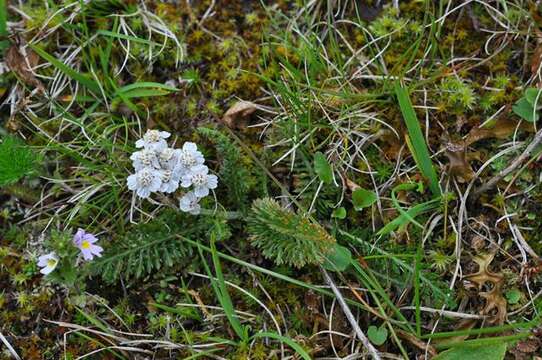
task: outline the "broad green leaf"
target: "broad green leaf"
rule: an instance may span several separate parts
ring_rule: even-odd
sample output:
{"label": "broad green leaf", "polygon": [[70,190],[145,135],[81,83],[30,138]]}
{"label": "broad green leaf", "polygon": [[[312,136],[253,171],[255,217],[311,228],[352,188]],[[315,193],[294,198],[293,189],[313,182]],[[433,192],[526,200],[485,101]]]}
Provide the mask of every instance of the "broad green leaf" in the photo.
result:
{"label": "broad green leaf", "polygon": [[337,208],[333,211],[332,216],[334,218],[341,219],[345,219],[347,214],[346,210],[344,207],[341,207]]}
{"label": "broad green leaf", "polygon": [[314,156],[314,169],[320,180],[326,184],[331,184],[333,180],[333,171],[331,166],[324,155],[320,152],[316,152]]}
{"label": "broad green leaf", "polygon": [[542,89],[534,88],[529,88],[525,90],[524,94],[524,98],[533,106],[536,104],[539,108],[542,104]]}
{"label": "broad green leaf", "polygon": [[532,104],[524,97],[523,97],[514,104],[512,108],[514,113],[523,119],[529,122],[536,122],[539,118],[538,111],[534,109]]}
{"label": "broad green leaf", "polygon": [[443,352],[432,359],[434,360],[503,360],[506,353],[507,346],[506,342],[497,342],[497,343],[478,346],[457,346]]}
{"label": "broad green leaf", "polygon": [[343,271],[347,269],[352,262],[352,256],[351,251],[347,248],[341,245],[335,244],[332,252],[326,256],[326,259],[323,265],[324,268],[331,271]]}
{"label": "broad green leaf", "polygon": [[356,210],[359,211],[365,208],[370,206],[377,201],[377,196],[375,192],[361,188],[357,188],[352,194],[352,201]]}
{"label": "broad green leaf", "polygon": [[368,327],[367,335],[368,337],[371,342],[375,345],[379,346],[385,343],[387,339],[388,335],[388,331],[383,325],[379,328],[373,325],[372,325]]}
{"label": "broad green leaf", "polygon": [[519,303],[520,299],[521,301],[522,293],[517,289],[511,289],[506,292],[505,295],[506,298],[508,303],[512,305]]}

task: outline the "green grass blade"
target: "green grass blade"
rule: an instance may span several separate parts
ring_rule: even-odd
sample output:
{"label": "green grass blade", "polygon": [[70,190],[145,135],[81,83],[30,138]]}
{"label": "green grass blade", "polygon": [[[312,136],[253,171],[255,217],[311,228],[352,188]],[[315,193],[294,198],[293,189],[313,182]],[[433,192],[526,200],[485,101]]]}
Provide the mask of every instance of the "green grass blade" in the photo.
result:
{"label": "green grass blade", "polygon": [[76,71],[45,51],[38,47],[30,43],[30,46],[36,53],[49,62],[69,77],[75,80],[96,94],[101,94],[100,86],[93,80]]}
{"label": "green grass blade", "polygon": [[414,158],[423,176],[427,178],[429,182],[429,186],[432,192],[436,196],[440,196],[441,192],[436,172],[433,166],[429,153],[429,151],[422,132],[415,112],[410,100],[407,90],[401,86],[397,81],[395,84],[395,91],[404,120],[407,127],[411,143],[411,149]]}
{"label": "green grass blade", "polygon": [[155,42],[144,39],[138,38],[133,36],[122,34],[116,32],[105,30],[98,30],[96,33],[103,36],[125,40],[131,41],[151,46],[158,46],[162,45]]}
{"label": "green grass blade", "polygon": [[211,249],[212,259],[217,279],[217,285],[219,292],[218,296],[221,304],[227,317],[240,339],[246,341],[246,333],[236,313],[230,296],[227,289],[216,247],[214,238],[214,234],[211,234]]}
{"label": "green grass blade", "polygon": [[297,352],[303,359],[307,360],[311,360],[311,358],[309,354],[298,344],[293,340],[292,339],[278,334],[273,332],[260,332],[253,335],[252,339],[259,338],[265,338],[267,337],[275,339],[287,344],[289,346]]}
{"label": "green grass blade", "polygon": [[[5,0],[0,0],[0,37],[3,37],[8,35],[7,26],[7,5]],[[0,53],[3,54],[5,49],[9,48],[9,42],[6,40],[1,40],[0,43]]]}

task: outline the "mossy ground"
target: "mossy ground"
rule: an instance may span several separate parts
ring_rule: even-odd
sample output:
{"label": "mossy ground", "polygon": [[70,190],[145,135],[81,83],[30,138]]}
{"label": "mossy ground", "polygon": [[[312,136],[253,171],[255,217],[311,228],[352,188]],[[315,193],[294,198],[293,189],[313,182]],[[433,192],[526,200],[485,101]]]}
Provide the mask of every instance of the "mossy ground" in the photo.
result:
{"label": "mossy ground", "polygon": [[[4,101],[0,134],[13,133],[24,139],[41,161],[33,174],[0,189],[0,331],[23,359],[75,359],[96,350],[89,358],[180,358],[277,359],[294,354],[289,343],[268,339],[241,340],[209,278],[219,277],[216,256],[220,261],[230,298],[247,332],[274,331],[299,344],[311,357],[342,358],[364,351],[335,297],[323,283],[320,267],[313,264],[299,269],[265,257],[246,222],[254,200],[271,196],[319,225],[319,229],[352,252],[356,266],[333,274],[364,332],[372,325],[386,330],[388,335],[377,351],[394,358],[429,358],[453,345],[449,342],[491,338],[507,344],[508,358],[530,358],[542,350],[535,323],[525,333],[509,325],[480,338],[477,329],[536,321],[539,310],[541,246],[539,212],[541,200],[539,150],[498,185],[474,198],[463,198],[508,166],[539,130],[513,113],[512,107],[528,87],[540,87],[540,10],[534,2],[494,1],[465,4],[453,1],[404,1],[397,7],[386,1],[266,1],[120,2],[115,0],[53,4],[31,1],[7,11],[19,22],[12,27],[11,45],[31,44],[84,75],[83,80],[41,56],[33,77],[20,66],[1,75]],[[135,140],[146,127],[170,131],[177,142],[196,141],[220,181],[215,198],[202,202],[208,212],[196,218],[176,212],[177,200],[158,197],[155,203],[141,201],[134,212],[132,197],[125,184]],[[106,255],[90,267],[86,278],[70,287],[49,282],[39,274],[36,261],[56,231],[67,234],[80,226],[99,234]],[[444,196],[435,202],[406,138],[411,139],[393,88],[400,81],[408,89]],[[117,95],[124,85],[149,82],[174,85],[179,91],[129,97]],[[333,170],[333,182],[321,182],[313,166],[316,152],[324,153]],[[360,210],[352,202],[352,193],[360,187],[374,192],[379,200]],[[380,237],[377,233],[408,210],[424,204],[427,208]],[[241,99],[258,105],[247,115],[235,114],[230,124],[223,115]],[[161,238],[171,251],[172,265],[155,249],[137,250]],[[293,217],[286,215],[272,229],[291,226]],[[132,251],[145,259],[115,257]],[[84,78],[100,84],[100,91],[93,91]],[[443,340],[430,334],[456,331]],[[36,80],[47,90],[37,92]]]}

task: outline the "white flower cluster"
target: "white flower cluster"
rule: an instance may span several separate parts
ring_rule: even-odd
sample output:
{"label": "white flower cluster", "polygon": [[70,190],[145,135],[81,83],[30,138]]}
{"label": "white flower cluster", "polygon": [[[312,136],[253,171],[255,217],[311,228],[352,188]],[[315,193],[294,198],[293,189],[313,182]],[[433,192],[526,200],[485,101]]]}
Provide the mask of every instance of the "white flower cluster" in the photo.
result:
{"label": "white flower cluster", "polygon": [[143,137],[136,142],[136,147],[143,149],[133,153],[130,158],[135,169],[135,174],[128,176],[127,181],[128,188],[136,193],[140,198],[147,198],[153,192],[174,193],[180,186],[184,188],[194,187],[180,199],[180,209],[195,215],[199,214],[201,209],[198,201],[209,194],[209,190],[217,188],[218,182],[217,176],[209,174],[209,169],[204,164],[205,159],[194,143],[190,142],[184,142],[182,149],[169,148],[166,139],[171,135],[166,131],[148,130]]}

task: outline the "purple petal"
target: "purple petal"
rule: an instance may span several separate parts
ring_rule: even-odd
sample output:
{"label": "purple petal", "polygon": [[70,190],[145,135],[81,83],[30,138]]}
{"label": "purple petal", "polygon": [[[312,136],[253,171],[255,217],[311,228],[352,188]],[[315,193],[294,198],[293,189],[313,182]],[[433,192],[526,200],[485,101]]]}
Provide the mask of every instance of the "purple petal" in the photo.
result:
{"label": "purple petal", "polygon": [[97,257],[101,257],[101,253],[103,250],[104,249],[100,246],[96,245],[92,245],[90,249],[91,253],[97,256]]}
{"label": "purple petal", "polygon": [[75,243],[80,243],[82,241],[85,234],[85,231],[83,229],[79,228],[74,236],[73,240],[74,240]]}
{"label": "purple petal", "polygon": [[93,234],[87,233],[83,236],[83,240],[85,240],[92,244],[97,241],[98,241],[98,237],[97,239]]}

